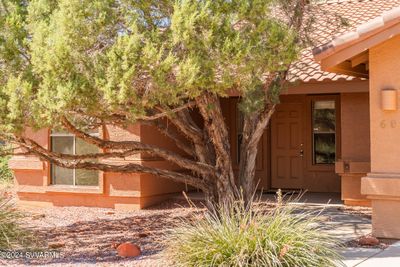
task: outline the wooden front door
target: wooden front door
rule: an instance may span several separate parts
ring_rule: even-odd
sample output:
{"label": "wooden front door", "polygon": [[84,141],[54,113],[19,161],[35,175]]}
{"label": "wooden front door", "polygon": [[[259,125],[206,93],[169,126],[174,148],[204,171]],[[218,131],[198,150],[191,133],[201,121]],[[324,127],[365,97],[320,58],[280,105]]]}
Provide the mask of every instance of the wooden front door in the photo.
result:
{"label": "wooden front door", "polygon": [[303,103],[280,103],[277,107],[271,122],[271,187],[277,189],[299,189],[303,188],[303,172],[304,150],[303,129],[302,131],[303,121]]}

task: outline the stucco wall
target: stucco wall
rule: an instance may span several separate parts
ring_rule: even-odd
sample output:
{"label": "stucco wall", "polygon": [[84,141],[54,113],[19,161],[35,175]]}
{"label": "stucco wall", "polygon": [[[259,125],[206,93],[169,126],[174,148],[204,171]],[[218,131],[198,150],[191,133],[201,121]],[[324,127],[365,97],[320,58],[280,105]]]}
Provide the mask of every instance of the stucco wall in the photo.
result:
{"label": "stucco wall", "polygon": [[366,196],[361,194],[361,178],[365,176],[370,170],[370,150],[369,93],[342,93],[341,98],[341,156],[340,160],[337,164],[337,171],[341,177],[341,198],[349,205],[357,205],[370,206],[370,201],[366,199]]}
{"label": "stucco wall", "polygon": [[[128,174],[110,172],[106,173],[100,172],[100,182],[98,188],[74,188],[66,186],[52,186],[51,182],[49,165],[34,157],[16,156],[11,159],[9,163],[14,172],[18,195],[21,204],[35,206],[95,206],[122,209],[137,209],[145,207],[168,197],[168,193],[183,191],[185,186],[157,177],[150,175],[134,173]],[[138,125],[133,125],[125,129],[109,126],[104,129],[104,135],[106,139],[119,141],[126,140],[134,140],[139,141],[143,138],[145,142],[152,144],[156,144],[169,149],[176,150],[172,143],[154,129]],[[123,164],[128,162],[132,162],[149,166],[175,168],[176,167],[159,159],[152,159],[145,155],[138,154],[125,158],[125,160],[110,158],[103,162],[114,164]],[[37,131],[27,130],[25,134],[43,146],[47,148],[50,141],[49,130],[45,129]],[[142,134],[142,131],[146,131],[146,134]]]}
{"label": "stucco wall", "polygon": [[381,104],[381,91],[385,89],[393,89],[397,91],[397,95],[399,95],[400,83],[400,36],[396,36],[370,49],[369,54],[370,84],[370,114],[371,152],[371,173],[366,177],[362,178],[361,192],[371,199],[373,208],[372,221],[373,234],[378,237],[396,238],[400,238],[400,215],[398,211],[400,204],[400,166],[399,162],[400,148],[400,114],[399,105],[397,104],[396,110],[390,111],[383,110]]}
{"label": "stucco wall", "polygon": [[400,150],[399,146],[400,142],[400,110],[394,111],[382,111],[380,102],[381,98],[380,94],[382,89],[400,89],[400,51],[399,47],[400,41],[400,36],[397,36],[381,44],[370,49],[370,102],[371,108],[370,112],[371,118],[371,172],[389,172],[396,173],[400,172],[400,166],[398,157]]}
{"label": "stucco wall", "polygon": [[341,156],[343,160],[347,160],[363,162],[370,162],[370,136],[369,131],[370,127],[369,120],[369,93],[343,93],[341,96],[341,114],[342,150],[341,148],[342,154]]}

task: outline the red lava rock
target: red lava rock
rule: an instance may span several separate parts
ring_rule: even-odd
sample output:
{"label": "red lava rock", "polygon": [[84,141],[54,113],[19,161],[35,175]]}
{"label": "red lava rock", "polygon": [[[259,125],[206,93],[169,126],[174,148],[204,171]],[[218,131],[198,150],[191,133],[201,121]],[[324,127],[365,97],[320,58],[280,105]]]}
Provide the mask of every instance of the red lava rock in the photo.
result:
{"label": "red lava rock", "polygon": [[365,246],[375,246],[380,244],[380,241],[376,238],[372,236],[368,236],[364,237],[361,237],[358,241],[359,244]]}
{"label": "red lava rock", "polygon": [[140,255],[141,253],[140,247],[129,242],[125,242],[125,243],[120,244],[117,248],[118,255],[122,257],[135,257]]}

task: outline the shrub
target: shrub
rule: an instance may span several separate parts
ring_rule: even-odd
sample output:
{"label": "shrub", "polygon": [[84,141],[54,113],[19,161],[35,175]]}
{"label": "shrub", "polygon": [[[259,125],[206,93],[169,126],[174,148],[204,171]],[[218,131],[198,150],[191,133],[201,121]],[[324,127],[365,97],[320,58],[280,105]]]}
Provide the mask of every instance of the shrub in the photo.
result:
{"label": "shrub", "polygon": [[340,257],[336,251],[338,242],[320,230],[317,221],[317,216],[313,213],[297,210],[293,205],[289,205],[279,201],[277,205],[268,209],[264,206],[253,203],[246,207],[241,200],[229,207],[225,206],[218,207],[211,211],[205,213],[204,217],[195,216],[189,220],[182,220],[176,228],[171,230],[165,252],[167,257],[173,261],[176,266],[286,266],[336,266],[340,261]]}
{"label": "shrub", "polygon": [[13,176],[12,172],[9,168],[8,166],[9,156],[2,156],[4,157],[0,157],[0,182],[3,186],[6,185],[11,185],[13,180]]}
{"label": "shrub", "polygon": [[30,247],[34,242],[34,238],[31,232],[25,229],[20,226],[20,222],[22,215],[14,206],[11,202],[11,200],[1,199],[0,202],[0,249],[12,249],[26,247]]}

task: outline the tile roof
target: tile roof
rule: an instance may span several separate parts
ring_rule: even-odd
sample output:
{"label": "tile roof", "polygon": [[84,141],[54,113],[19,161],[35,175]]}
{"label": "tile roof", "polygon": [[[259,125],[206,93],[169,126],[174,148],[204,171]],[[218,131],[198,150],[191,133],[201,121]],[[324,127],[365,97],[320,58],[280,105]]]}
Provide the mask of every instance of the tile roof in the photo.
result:
{"label": "tile roof", "polygon": [[[333,37],[342,35],[347,32],[356,30],[358,26],[380,16],[385,12],[400,6],[400,0],[338,0],[334,1],[323,1],[318,6],[322,13],[318,15],[312,36],[315,41],[315,47],[331,42]],[[361,78],[345,75],[321,71],[320,66],[313,58],[312,47],[302,52],[300,60],[293,65],[289,72],[289,82],[308,82],[331,81],[344,81],[361,80]],[[339,16],[347,21],[347,25],[339,28],[331,22]]]}
{"label": "tile roof", "polygon": [[354,41],[359,40],[366,36],[376,33],[376,31],[381,30],[393,25],[394,23],[398,23],[400,19],[400,7],[396,7],[392,9],[384,12],[379,16],[360,25],[355,28],[355,30],[344,33],[336,37],[331,41],[313,49],[314,57],[323,57],[323,55],[335,50],[337,48],[349,45]]}

